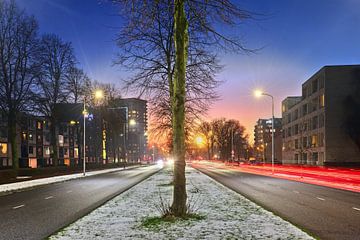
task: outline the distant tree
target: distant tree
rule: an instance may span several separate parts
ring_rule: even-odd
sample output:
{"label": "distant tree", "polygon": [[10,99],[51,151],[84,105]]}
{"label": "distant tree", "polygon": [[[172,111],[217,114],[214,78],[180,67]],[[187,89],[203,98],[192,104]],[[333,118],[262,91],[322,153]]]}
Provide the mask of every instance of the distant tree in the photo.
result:
{"label": "distant tree", "polygon": [[47,34],[42,37],[40,47],[40,53],[38,57],[38,61],[41,65],[41,71],[37,81],[38,86],[36,89],[34,97],[38,112],[44,115],[50,119],[50,130],[52,151],[51,155],[54,165],[58,166],[58,153],[57,148],[58,136],[56,133],[57,117],[55,111],[56,104],[70,101],[67,90],[67,85],[69,77],[75,66],[75,57],[71,43],[63,41],[59,36],[51,34]]}
{"label": "distant tree", "polygon": [[83,99],[85,91],[86,91],[85,86],[86,82],[90,81],[89,77],[85,74],[83,70],[74,66],[72,67],[71,67],[67,75],[66,76],[66,85],[65,92],[67,93],[69,102],[77,103]]}
{"label": "distant tree", "polygon": [[37,74],[38,66],[35,60],[38,50],[38,45],[37,34],[38,26],[34,17],[26,15],[24,11],[20,10],[14,1],[0,1],[0,107],[2,112],[6,115],[8,122],[8,137],[11,149],[12,163],[14,169],[18,169],[19,163],[17,150],[16,135],[17,131],[16,126],[19,113],[27,110],[31,89],[34,83],[34,80]]}
{"label": "distant tree", "polygon": [[203,135],[206,139],[206,144],[208,159],[211,160],[214,154],[215,137],[213,129],[213,127],[210,122],[209,122],[203,121],[205,122],[201,122],[199,128],[198,126],[198,131],[195,132]]}
{"label": "distant tree", "polygon": [[234,156],[241,157],[245,157],[249,143],[248,145],[248,137],[245,133],[245,127],[240,124],[239,121],[235,120],[218,119],[214,120],[210,123],[212,127],[213,131],[213,136],[215,143],[216,148],[219,153],[219,157],[224,160],[227,160],[231,158],[231,153],[232,145],[233,143]]}

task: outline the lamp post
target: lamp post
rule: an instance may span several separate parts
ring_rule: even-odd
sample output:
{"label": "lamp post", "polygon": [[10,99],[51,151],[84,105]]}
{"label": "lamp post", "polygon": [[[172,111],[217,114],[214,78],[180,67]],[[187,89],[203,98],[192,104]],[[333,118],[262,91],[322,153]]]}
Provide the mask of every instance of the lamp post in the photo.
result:
{"label": "lamp post", "polygon": [[[83,143],[83,176],[87,175],[86,174],[86,119],[88,115],[88,113],[86,109],[86,96],[84,97],[83,106]],[[94,95],[95,99],[99,99],[103,98],[103,91],[101,90],[96,90],[94,93]]]}
{"label": "lamp post", "polygon": [[274,174],[274,131],[275,133],[274,124],[274,97],[270,94],[263,92],[259,90],[256,90],[255,92],[255,96],[259,98],[259,97],[263,96],[267,96],[271,98],[272,102],[272,174]]}

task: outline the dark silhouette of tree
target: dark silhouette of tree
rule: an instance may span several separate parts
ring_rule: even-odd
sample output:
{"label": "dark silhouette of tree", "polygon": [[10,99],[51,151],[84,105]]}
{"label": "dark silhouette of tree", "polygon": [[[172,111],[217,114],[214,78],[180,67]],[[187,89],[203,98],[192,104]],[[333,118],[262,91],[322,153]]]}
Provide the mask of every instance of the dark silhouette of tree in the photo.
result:
{"label": "dark silhouette of tree", "polygon": [[30,92],[33,85],[37,73],[38,67],[35,60],[38,50],[37,32],[38,26],[36,20],[31,16],[26,15],[23,11],[18,8],[14,1],[0,1],[0,107],[2,112],[6,115],[8,123],[8,137],[11,149],[12,164],[14,169],[18,169],[19,165],[17,150],[16,136],[17,132],[16,126],[19,113],[27,110],[30,96]]}
{"label": "dark silhouette of tree", "polygon": [[38,112],[42,114],[50,119],[50,130],[52,151],[51,155],[53,163],[56,167],[58,164],[58,157],[57,148],[58,136],[56,133],[57,117],[55,111],[55,104],[69,102],[68,94],[66,89],[69,75],[75,66],[75,58],[71,44],[68,42],[64,42],[59,36],[51,34],[47,34],[42,37],[40,47],[40,53],[38,57],[38,60],[41,65],[41,71],[37,81],[38,86],[34,96]]}
{"label": "dark silhouette of tree", "polygon": [[207,146],[210,157],[208,158],[211,159],[216,152],[222,160],[226,160],[231,159],[232,142],[233,144],[234,155],[237,159],[241,158],[245,158],[248,153],[248,137],[245,133],[245,127],[240,124],[239,121],[231,119],[227,121],[224,117],[220,119],[216,119],[210,122],[202,122],[199,127],[199,132],[203,134],[206,138]]}
{"label": "dark silhouette of tree", "polygon": [[76,67],[71,67],[67,75],[66,76],[67,81],[66,82],[66,86],[65,90],[67,93],[69,102],[77,103],[83,99],[85,91],[85,86],[86,82],[90,81],[89,77],[85,74],[83,70]]}

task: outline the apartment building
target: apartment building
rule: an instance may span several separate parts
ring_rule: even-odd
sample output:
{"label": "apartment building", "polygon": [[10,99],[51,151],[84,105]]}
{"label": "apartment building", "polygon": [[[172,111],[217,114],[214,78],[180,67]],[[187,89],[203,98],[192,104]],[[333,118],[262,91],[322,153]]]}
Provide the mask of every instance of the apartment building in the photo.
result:
{"label": "apartment building", "polygon": [[[111,107],[105,106],[88,108],[89,115],[86,120],[86,145],[85,150],[86,156],[85,161],[89,164],[104,164],[115,163],[124,161],[137,162],[146,159],[147,141],[147,112],[146,101],[139,99],[132,98],[130,99],[119,99],[115,100]],[[17,126],[17,141],[19,161],[19,166],[23,168],[33,168],[55,166],[53,148],[51,145],[51,122],[47,117],[25,114],[20,114]],[[73,166],[82,165],[83,161],[83,114],[82,116],[83,104],[77,104],[65,103],[56,105],[55,115],[57,119],[55,127],[57,162],[58,166]],[[0,115],[0,169],[8,168],[12,168],[11,155],[7,134],[7,120],[5,116]]]}
{"label": "apartment building", "polygon": [[[257,161],[265,162],[270,163],[272,160],[272,118],[268,119],[259,119],[256,124],[254,130],[254,143],[255,157]],[[274,130],[275,128],[274,137],[275,149],[274,162],[281,163],[282,159],[282,136],[281,132],[282,128],[282,118],[274,118]]]}
{"label": "apartment building", "polygon": [[125,99],[118,99],[114,102],[115,108],[123,111],[127,111],[128,116],[127,117],[126,131],[125,135],[126,139],[126,144],[127,160],[131,162],[135,162],[142,161],[146,160],[148,140],[147,139],[147,131],[148,127],[147,122],[147,102],[144,100],[136,98],[127,98]]}
{"label": "apartment building", "polygon": [[283,163],[318,165],[335,165],[360,164],[360,150],[351,136],[348,124],[350,116],[346,100],[350,97],[356,97],[358,93],[360,82],[360,65],[349,65],[347,66],[326,66],[322,68],[305,82],[302,84],[302,96],[288,97],[282,101]]}

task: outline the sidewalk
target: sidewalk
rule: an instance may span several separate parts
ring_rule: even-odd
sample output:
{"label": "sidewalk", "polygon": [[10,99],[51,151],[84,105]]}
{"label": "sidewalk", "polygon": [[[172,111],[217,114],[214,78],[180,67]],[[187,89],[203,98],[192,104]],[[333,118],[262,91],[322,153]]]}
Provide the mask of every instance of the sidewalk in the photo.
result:
{"label": "sidewalk", "polygon": [[305,166],[278,165],[274,165],[274,174],[272,174],[272,168],[271,164],[259,165],[239,164],[241,165],[233,164],[229,164],[219,161],[198,161],[197,164],[205,164],[222,169],[229,169],[244,172],[262,175],[279,178],[296,181],[329,187],[356,192],[360,192],[360,168],[345,168],[327,167]]}
{"label": "sidewalk", "polygon": [[196,170],[188,167],[186,171],[188,200],[192,207],[203,218],[171,222],[153,222],[151,226],[143,224],[160,215],[156,208],[161,204],[160,196],[165,204],[171,203],[173,186],[169,184],[172,180],[172,173],[171,169],[165,169],[120,195],[49,238],[54,239],[124,239],[138,240],[147,239],[245,239],[314,239],[307,234],[293,225],[269,212],[235,192],[218,183]]}
{"label": "sidewalk", "polygon": [[[124,170],[123,166],[120,168],[115,168],[102,170],[92,171],[86,172],[86,176],[83,175],[83,173],[79,173],[66,175],[57,176],[53,177],[43,178],[32,180],[25,181],[6,184],[1,184],[0,187],[0,195],[5,193],[5,194],[9,192],[22,190],[28,188],[49,184],[66,181],[74,179],[86,177],[91,176],[118,171]],[[138,166],[130,166],[125,169],[130,169],[136,167],[140,167]]]}

